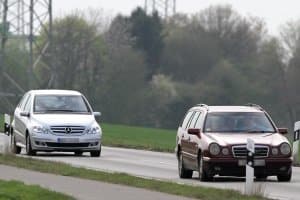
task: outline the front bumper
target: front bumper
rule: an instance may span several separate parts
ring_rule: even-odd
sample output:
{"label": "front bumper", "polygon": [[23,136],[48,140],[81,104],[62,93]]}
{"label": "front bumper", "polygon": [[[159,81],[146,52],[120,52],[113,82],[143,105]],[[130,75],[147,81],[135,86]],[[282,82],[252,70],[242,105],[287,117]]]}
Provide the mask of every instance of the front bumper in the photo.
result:
{"label": "front bumper", "polygon": [[[204,170],[211,175],[230,176],[245,176],[246,174],[245,166],[240,163],[245,163],[245,160],[241,159],[233,158],[214,158],[204,157],[203,164]],[[291,157],[287,157],[289,158],[273,158],[255,159],[256,163],[260,163],[258,165],[254,166],[254,172],[255,176],[263,175],[266,176],[270,176],[284,174],[288,173],[291,168],[293,160]]]}
{"label": "front bumper", "polygon": [[31,141],[32,149],[36,151],[43,151],[47,152],[54,151],[63,151],[67,152],[80,151],[84,152],[87,151],[96,151],[100,150],[101,146],[101,138],[97,135],[93,135],[71,136],[58,136],[50,134],[46,135],[35,135],[31,137]]}

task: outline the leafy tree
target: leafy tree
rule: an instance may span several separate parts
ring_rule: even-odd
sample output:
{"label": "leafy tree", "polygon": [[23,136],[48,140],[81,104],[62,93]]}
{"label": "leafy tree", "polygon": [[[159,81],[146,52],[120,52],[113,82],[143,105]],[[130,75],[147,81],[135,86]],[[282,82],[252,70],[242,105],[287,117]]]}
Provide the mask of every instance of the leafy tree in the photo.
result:
{"label": "leafy tree", "polygon": [[204,10],[197,15],[196,15],[194,20],[198,21],[200,26],[201,26],[213,36],[215,36],[215,38],[219,43],[225,57],[234,61],[239,61],[255,59],[259,45],[265,34],[266,30],[263,21],[258,18],[252,17],[249,18],[243,17],[240,14],[233,10],[231,6],[227,5],[220,5],[218,6],[212,6]]}
{"label": "leafy tree", "polygon": [[155,12],[151,15],[147,15],[147,14],[143,9],[139,7],[132,12],[130,17],[126,18],[131,25],[130,31],[131,35],[135,40],[135,47],[145,52],[146,56],[146,61],[147,61],[149,77],[156,73],[160,65],[162,51],[164,46],[163,39],[163,26],[162,21],[157,12]]}
{"label": "leafy tree", "polygon": [[182,81],[190,83],[197,82],[205,77],[220,58],[220,50],[217,43],[211,35],[207,34],[203,28],[198,26],[192,21],[182,23],[178,24],[171,22],[172,24],[167,25],[167,34],[165,38],[165,46],[162,60],[161,71],[171,76],[176,80]]}

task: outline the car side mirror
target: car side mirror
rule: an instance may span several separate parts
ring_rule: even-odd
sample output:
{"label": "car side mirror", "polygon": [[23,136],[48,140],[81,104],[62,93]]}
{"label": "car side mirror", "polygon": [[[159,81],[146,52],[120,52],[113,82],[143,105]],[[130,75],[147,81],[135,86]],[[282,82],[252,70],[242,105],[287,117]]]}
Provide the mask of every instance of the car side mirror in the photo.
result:
{"label": "car side mirror", "polygon": [[20,112],[20,116],[25,117],[30,117],[30,113],[25,111],[21,111],[23,112]]}
{"label": "car side mirror", "polygon": [[188,128],[188,134],[193,135],[195,135],[199,137],[197,138],[201,138],[201,129],[190,128],[189,130]]}
{"label": "car side mirror", "polygon": [[286,128],[278,128],[278,132],[283,135],[289,134],[288,133],[288,129]]}
{"label": "car side mirror", "polygon": [[101,116],[101,112],[93,112],[93,115],[96,117],[100,117]]}

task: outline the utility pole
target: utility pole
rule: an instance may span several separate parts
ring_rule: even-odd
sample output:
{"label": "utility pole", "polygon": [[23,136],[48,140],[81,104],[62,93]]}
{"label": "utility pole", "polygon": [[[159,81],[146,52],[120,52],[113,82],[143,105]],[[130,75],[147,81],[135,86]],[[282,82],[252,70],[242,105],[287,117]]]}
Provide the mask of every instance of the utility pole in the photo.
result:
{"label": "utility pole", "polygon": [[[42,64],[52,72],[52,54],[51,48],[52,38],[52,0],[0,0],[0,26],[4,27],[1,32],[0,67],[1,72],[3,72],[5,60],[5,50],[7,47],[7,43],[11,40],[18,40],[21,48],[22,44],[25,51],[28,51],[29,59],[27,70],[28,83],[25,89],[31,89],[37,86],[37,81],[34,74],[34,70],[40,62],[42,57],[48,52],[47,57],[47,63]],[[47,38],[43,44],[37,43],[36,39],[42,31]],[[18,81],[14,80],[17,84]]]}
{"label": "utility pole", "polygon": [[[52,61],[52,25],[52,0],[0,0],[0,43],[0,82],[2,83],[0,86],[0,98],[9,98],[1,95],[4,93],[9,93],[22,94],[27,90],[39,87],[39,83],[35,75],[34,71],[37,66],[42,66],[49,70],[49,80],[52,80],[48,87],[53,87],[54,79],[52,78],[54,73]],[[27,76],[28,83],[24,85],[18,82],[18,79],[15,78],[13,74],[10,74],[5,70],[11,67],[7,65],[7,58],[5,54],[7,48],[9,47],[10,41],[17,41],[18,48],[28,52],[28,58],[23,60],[28,60],[26,72],[25,76]],[[37,41],[36,39],[41,32],[46,37],[43,43]],[[47,52],[47,63],[41,63],[41,59],[46,56]],[[8,92],[7,85],[10,85]]]}

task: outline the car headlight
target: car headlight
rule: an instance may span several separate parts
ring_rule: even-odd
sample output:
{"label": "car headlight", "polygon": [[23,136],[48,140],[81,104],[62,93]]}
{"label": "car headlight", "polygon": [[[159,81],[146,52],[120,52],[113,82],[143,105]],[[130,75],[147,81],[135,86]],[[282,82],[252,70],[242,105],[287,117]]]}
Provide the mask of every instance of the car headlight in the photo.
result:
{"label": "car headlight", "polygon": [[209,150],[210,154],[215,156],[219,154],[220,152],[220,147],[217,143],[213,143],[209,145]]}
{"label": "car headlight", "polygon": [[289,155],[291,153],[291,149],[289,144],[287,143],[282,143],[280,146],[280,150],[281,154],[285,155]]}
{"label": "car headlight", "polygon": [[44,134],[49,134],[50,132],[51,131],[47,128],[42,126],[33,126],[32,131],[33,129],[33,133]]}
{"label": "car headlight", "polygon": [[88,129],[87,129],[86,133],[89,134],[100,134],[101,132],[101,130],[99,126],[94,126],[96,127],[92,127]]}

